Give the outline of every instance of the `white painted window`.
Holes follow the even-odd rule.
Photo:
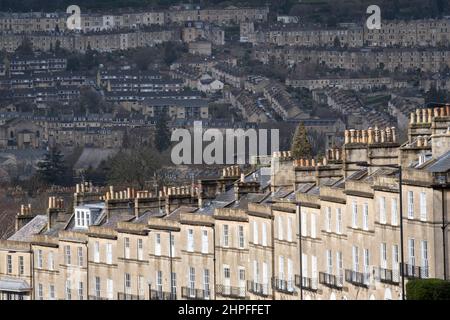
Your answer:
[[[399,225],[398,224],[398,203],[396,198],[393,198],[391,201],[391,224],[395,226]]]
[[[43,286],[40,282],[38,285],[37,299],[39,300],[43,300]]]
[[[95,284],[94,282],[95,288],[95,296],[98,297],[96,298],[101,297],[101,282],[100,277],[96,276],[95,279]]]
[[[127,237],[125,237],[124,240],[124,255],[125,259],[129,259],[130,257],[130,239]]]
[[[43,267],[43,253],[41,249],[37,250],[37,268],[42,269]],[[8,257],[8,273],[12,273],[12,258],[9,254]]]
[[[357,228],[358,212],[357,206],[357,202],[355,201],[353,201],[352,204],[352,226],[353,228]]]
[[[138,277],[138,295],[139,297],[143,297],[145,296],[145,292],[146,288],[145,280],[144,276],[140,275]]]
[[[425,192],[421,192],[420,195],[420,220],[425,221],[427,220],[427,207],[426,194]]]
[[[359,268],[359,250],[357,246],[353,246],[352,249],[352,255],[353,267],[353,271],[358,272]]]
[[[84,283],[80,281],[79,283],[78,281],[78,300],[84,300]]]
[[[243,249],[245,244],[244,233],[244,227],[242,226],[238,226],[238,231],[239,247],[241,249]]]
[[[287,217],[287,241],[292,242],[292,219],[291,217]]]
[[[112,264],[112,245],[111,243],[107,243],[106,246],[106,263],[108,264]]]
[[[260,283],[258,282],[259,280],[259,273],[258,262],[257,260],[253,260],[253,281],[256,283]]]
[[[171,257],[175,257],[176,256],[175,243],[175,238],[174,234],[170,234],[170,240],[171,244],[170,242],[171,249],[170,247],[171,252],[169,253]]]
[[[174,297],[176,297],[177,293],[177,280],[176,273],[174,272],[170,275],[172,275],[171,286],[171,292]]]
[[[245,272],[245,268],[241,266],[238,267],[239,285],[239,295],[245,295],[246,285],[245,278],[246,280]]]
[[[188,271],[189,279],[189,286],[190,296],[195,296],[195,268],[191,267],[190,266]]]
[[[55,291],[55,287],[54,285],[50,285],[49,288],[49,299],[51,300],[55,300],[56,298]]]
[[[254,244],[258,244],[259,240],[258,237],[259,239],[258,230],[258,225],[256,221],[253,221],[253,242]]]
[[[71,265],[71,250],[70,246],[66,246],[64,247],[65,257],[65,264],[67,265]]]
[[[223,245],[224,247],[228,247],[229,245],[229,226],[227,225],[223,225]]]
[[[315,214],[311,214],[311,238],[316,238],[316,216]]]
[[[333,274],[333,269],[332,254],[331,250],[326,250],[326,257],[327,269],[327,273],[329,274]]]
[[[83,267],[84,264],[83,249],[82,247],[77,247],[78,264],[78,266]]]
[[[364,203],[363,206],[363,229],[367,231],[369,228],[369,216],[368,203]]]
[[[314,284],[316,285],[317,280],[318,276],[317,261],[317,256],[311,256],[311,277]]]
[[[94,261],[95,263],[99,263],[100,261],[100,246],[98,241],[95,241],[94,244]]]
[[[19,256],[19,275],[24,275],[24,258],[23,256]],[[12,269],[12,264],[11,267]],[[50,270],[50,267],[49,268]]]
[[[266,222],[263,222],[262,225],[262,244],[263,246],[267,246],[267,226]]]
[[[409,238],[411,239],[408,239],[408,259],[409,263],[411,266],[415,266],[415,241],[413,238]]]
[[[269,281],[268,272],[268,266],[267,262],[263,262],[262,276],[263,292],[265,294],[269,293],[268,292],[268,286],[267,286]]]
[[[307,235],[307,215],[305,211],[302,211],[301,214],[301,235],[304,237],[308,236]]]
[[[393,245],[392,248],[392,269],[394,270],[398,270],[399,268],[399,246],[397,245]]]
[[[278,216],[278,238],[279,240],[283,240],[283,232],[284,234],[283,227],[283,218],[282,216]]]
[[[341,285],[343,284],[344,266],[343,265],[343,256],[341,251],[338,251],[336,255],[337,263],[337,268],[338,284]]]
[[[131,294],[131,275],[129,273],[125,273],[124,281],[125,293],[126,294]]]
[[[138,239],[137,242],[137,259],[140,260],[144,260],[143,247],[143,239]]]
[[[325,222],[325,229],[327,232],[331,232],[331,220],[332,218],[331,209],[330,207],[326,207]]]
[[[308,278],[308,256],[306,254],[302,253],[302,275],[304,278]]]
[[[189,252],[193,252],[194,250],[194,233],[193,229],[188,229],[187,238],[187,251]]]
[[[342,234],[342,212],[341,208],[337,208],[336,211],[336,233],[341,234]]]
[[[422,240],[421,243],[421,277],[424,278],[428,278],[429,275],[428,270],[429,265],[428,262],[428,243],[426,240]]]
[[[155,236],[155,254],[156,256],[160,256],[161,254],[161,235],[160,233],[156,233]]]
[[[210,294],[210,278],[209,269],[204,269],[203,272],[203,289],[205,293],[205,298],[209,298]]]
[[[278,266],[279,270],[278,271],[279,275],[279,279],[282,280],[284,280],[284,258],[283,256],[279,256],[279,261],[277,262],[279,262]]]
[[[290,292],[291,291],[293,290],[294,280],[293,267],[293,263],[292,259],[288,258],[287,261],[287,278],[288,284],[287,288]]]
[[[414,217],[414,198],[413,193],[412,191],[408,191],[408,217],[409,219],[413,219]]]
[[[387,247],[386,243],[381,243],[380,246],[380,259],[381,267],[385,269],[387,268]]]
[[[206,230],[202,230],[202,253],[207,254],[209,251],[208,232],[207,230]]]
[[[230,281],[230,269],[228,265],[223,265],[223,284],[224,288],[223,289],[225,294],[229,294],[231,292]]]
[[[70,300],[72,299],[71,290],[71,282],[70,280],[66,280],[65,287],[65,298],[66,300]]]
[[[385,197],[380,197],[379,201],[379,205],[380,223],[382,224],[386,224],[386,201]]]
[[[363,254],[363,259],[364,277],[364,282],[367,283],[369,279],[370,272],[369,267],[370,269],[370,254],[369,249],[364,249]]]
[[[113,280],[111,279],[107,279],[107,298],[109,299],[113,299],[114,297],[114,287]]]

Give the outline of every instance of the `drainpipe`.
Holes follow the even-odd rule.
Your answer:
[[[271,220],[272,224],[271,228],[271,232],[272,254],[272,275],[271,279],[272,285],[272,300],[275,300],[275,294],[274,285],[275,259],[275,250],[274,231],[274,227],[275,223],[274,222],[275,218],[272,210],[272,215]]]
[[[297,203],[298,220],[299,234],[299,261],[300,281],[300,300],[303,300],[303,279],[302,266],[303,268],[302,262],[303,264],[302,257],[302,239],[301,220],[301,204],[299,203]]]
[[[34,252],[32,248],[31,247],[30,262],[30,268],[31,286],[32,287],[31,289],[30,300],[34,300],[35,290],[35,282],[34,265]]]
[[[215,223],[213,226],[213,261],[214,267],[213,265],[214,280],[213,284],[214,294],[214,300],[216,300],[216,240],[215,227]]]
[[[447,280],[447,263],[446,256],[447,252],[446,245],[446,228],[448,225],[448,223],[446,223],[445,210],[445,197],[444,188],[443,186],[441,190],[442,192],[442,226],[443,246],[443,258],[444,276],[444,280]]]
[[[169,229],[169,243],[170,249],[169,247],[170,263],[170,292],[173,293],[173,260],[172,243],[172,233]]]

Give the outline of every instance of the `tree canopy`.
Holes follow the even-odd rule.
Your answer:
[[[296,130],[293,137],[291,149],[292,155],[295,159],[306,158],[311,157],[312,147],[309,141],[305,126],[303,122],[301,122],[296,129]]]

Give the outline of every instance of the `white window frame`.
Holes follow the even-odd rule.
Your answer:
[[[82,247],[77,247],[77,259],[78,265],[79,267],[83,267],[84,266],[84,262],[83,249]]]
[[[71,280],[69,279],[67,279],[65,283],[65,298],[66,300],[70,300],[72,299],[71,286]]]
[[[161,234],[159,233],[155,233],[155,255],[157,256],[161,256]]]
[[[342,212],[341,208],[336,208],[336,233],[338,234],[342,234],[343,230],[342,229]]]
[[[84,300],[84,283],[81,281],[79,281],[78,284],[78,291],[77,289],[78,295],[78,300]]]
[[[110,299],[114,299],[114,283],[112,279],[107,279],[107,298]]]
[[[287,239],[285,239],[289,242],[292,242],[293,239],[292,234],[292,219],[291,217],[287,217]]]
[[[352,268],[354,272],[358,272],[359,270],[359,248],[356,246],[352,246]]]
[[[130,259],[130,239],[129,237],[125,237],[124,240],[124,258],[126,259]]]
[[[94,244],[94,263],[99,263],[100,261],[100,245],[98,241],[95,241]]]
[[[238,244],[240,249],[244,249],[245,245],[244,227],[241,225],[239,225],[238,228]]]
[[[327,232],[331,232],[331,224],[332,226],[331,220],[332,218],[331,209],[330,207],[326,207],[325,210],[325,229]]]
[[[407,195],[408,203],[408,219],[414,219],[414,196],[413,191],[408,191]]]
[[[427,221],[427,205],[426,192],[420,192],[419,200],[420,204],[420,220],[423,221]]]
[[[38,249],[37,252],[37,267],[38,269],[42,269],[43,267],[43,253],[41,249]],[[10,255],[8,255],[8,273],[11,273],[12,271],[12,256]]]
[[[354,200],[352,203],[352,226],[353,228],[357,228],[358,227],[357,224],[358,213],[357,202]]]
[[[429,250],[428,241],[426,240],[422,240],[421,243],[421,277],[424,278],[428,278],[429,276]]]
[[[300,216],[301,214],[301,235],[304,237],[308,236],[307,235],[307,212],[306,212],[302,210]]]
[[[363,230],[369,230],[369,209],[368,204],[367,202],[363,204]]]
[[[187,251],[189,252],[193,252],[194,250],[194,230],[192,229],[188,229],[187,232]]]
[[[203,289],[205,293],[205,298],[208,299],[209,299],[210,295],[210,274],[209,269],[203,269]]]
[[[139,238],[137,240],[137,259],[141,261],[144,260],[143,242],[143,239]]]
[[[283,225],[283,218],[280,214],[277,219],[278,221],[278,238],[279,240],[283,240],[284,237],[283,232],[284,234]]]
[[[257,221],[253,221],[252,226],[253,224],[253,242],[256,246],[259,242],[258,225]]]
[[[397,226],[398,224],[398,202],[396,198],[392,198],[391,201],[391,223],[393,226]]]
[[[69,245],[65,245],[67,246],[64,246],[64,250],[65,264],[67,265],[71,265],[71,247]]]
[[[311,217],[310,215],[311,221],[311,238],[316,238],[317,236],[316,227],[317,223],[316,219],[316,215],[315,213],[311,213]]]
[[[327,270],[328,275],[329,274],[333,274],[333,267],[332,254],[331,250],[326,250],[325,253],[326,257],[325,258]]]
[[[49,300],[56,300],[55,287],[53,284],[50,284],[49,287]]]
[[[268,223],[264,222],[262,224],[262,244],[263,246],[267,246],[268,245],[267,238],[267,224]]]
[[[379,204],[380,224],[386,224],[386,199],[383,195],[379,200]]]
[[[101,281],[100,277],[97,276],[93,279],[95,279],[94,283],[95,295],[97,298],[101,297]]]
[[[106,263],[108,264],[112,264],[112,243],[107,243],[106,246]]]
[[[229,247],[229,225],[224,224],[222,230],[222,235],[223,247]]]
[[[202,231],[202,253],[206,254],[209,253],[209,243],[208,234],[208,230],[204,229]]]

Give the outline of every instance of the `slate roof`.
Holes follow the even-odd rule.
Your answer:
[[[33,236],[34,235],[39,234],[45,228],[47,224],[47,220],[48,220],[46,215],[37,215],[29,222],[8,239],[8,240],[17,241],[30,242]]]

